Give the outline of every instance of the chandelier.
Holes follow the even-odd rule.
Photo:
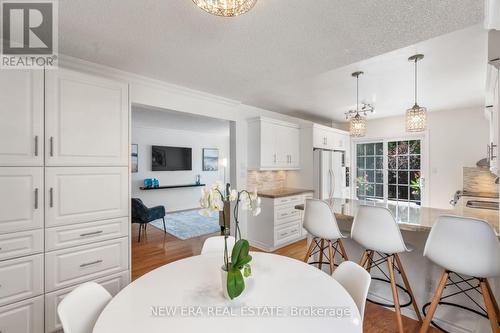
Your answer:
[[[368,113],[373,113],[375,108],[371,105],[363,102],[361,109],[359,107],[359,76],[365,73],[361,71],[356,72],[352,73],[352,77],[356,77],[356,110],[350,110],[345,113],[346,119],[350,119],[350,135],[354,137],[361,137],[365,136],[367,127],[366,117]]]
[[[409,132],[418,132],[425,131],[426,127],[427,109],[424,107],[420,107],[417,102],[417,62],[424,58],[424,54],[417,54],[408,58],[408,61],[414,62],[415,66],[415,101],[414,106],[406,111],[406,130]]]
[[[192,0],[196,5],[205,11],[211,14],[219,16],[228,17],[232,17],[240,15],[245,13],[251,9],[255,4],[258,0]]]

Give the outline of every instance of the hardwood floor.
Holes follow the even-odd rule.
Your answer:
[[[134,280],[152,270],[163,265],[180,259],[199,254],[204,241],[207,238],[217,234],[202,236],[183,241],[152,226],[147,227],[146,235],[141,235],[141,242],[137,243],[138,231],[138,225],[133,225],[132,230],[132,279]],[[372,304],[368,302],[366,309],[364,323],[364,333],[388,333],[397,332],[397,325],[394,316],[394,312],[380,306]],[[302,261],[308,248],[305,240],[297,242],[276,251],[274,253],[294,258]],[[417,333],[420,327],[418,321],[403,316],[403,324],[405,332],[410,333]],[[432,327],[428,332],[433,333],[440,332]],[[258,251],[256,248],[251,250]]]

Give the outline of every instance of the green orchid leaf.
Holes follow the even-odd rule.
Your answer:
[[[245,287],[245,285],[243,277],[240,270],[238,269],[233,268],[228,272],[227,277],[227,288],[228,294],[231,299],[233,299],[239,296],[243,291]]]
[[[248,256],[249,250],[249,244],[247,240],[241,239],[235,243],[235,244],[233,248],[231,258],[231,262],[234,264],[238,262],[241,257],[245,257]]]
[[[243,266],[249,263],[252,259],[253,258],[249,255],[245,256],[247,257],[240,257],[238,261],[239,262],[234,263],[234,266],[240,269],[244,267]]]

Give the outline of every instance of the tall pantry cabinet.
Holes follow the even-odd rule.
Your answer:
[[[130,278],[129,213],[129,107],[128,84],[119,81],[60,68],[53,70],[5,70],[0,76],[0,333],[46,333],[60,331],[61,327],[56,312],[58,303],[79,284],[89,281],[98,281],[114,295],[128,283]]]

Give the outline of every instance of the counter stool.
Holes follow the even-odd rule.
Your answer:
[[[404,333],[400,308],[408,306],[412,304],[419,321],[422,321],[419,309],[417,305],[409,282],[398,254],[410,251],[403,240],[400,230],[391,212],[387,209],[383,207],[369,206],[360,206],[353,222],[351,233],[351,238],[365,248],[360,263],[369,273],[372,268],[377,268],[387,278],[371,278],[375,280],[386,282],[391,284],[393,298],[394,304],[384,304],[367,299],[371,302],[383,306],[395,308],[396,319],[398,327],[400,333]],[[398,288],[408,294],[410,301],[406,304],[400,305],[397,289]],[[400,274],[406,288],[396,283],[394,269]],[[387,263],[389,276],[380,266],[385,263]]]
[[[340,238],[345,238],[340,231],[335,217],[327,203],[321,200],[313,199],[307,199],[305,204],[304,219],[303,226],[313,238],[305,257],[304,262],[308,263],[310,257],[319,253],[319,261],[309,262],[312,266],[317,264],[320,270],[323,264],[330,264],[330,274],[335,270],[335,265],[334,261],[336,253],[340,254],[344,261],[349,260],[342,242]],[[329,253],[324,253],[327,248]],[[328,261],[323,261],[325,259]]]
[[[424,256],[444,269],[434,296],[431,302],[424,305],[423,310],[425,317],[420,333],[426,333],[431,323],[442,331],[447,332],[431,321],[438,305],[452,306],[472,312],[489,319],[493,333],[500,333],[499,322],[499,308],[487,279],[500,276],[500,244],[491,226],[486,222],[482,220],[452,216],[440,216],[431,230],[425,245]],[[465,294],[478,307],[479,311],[462,305],[449,302],[443,302],[443,300],[459,294]],[[475,301],[468,293],[470,291],[481,294],[485,304],[486,310]],[[449,286],[455,286],[459,291],[453,292],[446,296],[442,296],[444,289]],[[428,306],[430,311],[425,314]]]

